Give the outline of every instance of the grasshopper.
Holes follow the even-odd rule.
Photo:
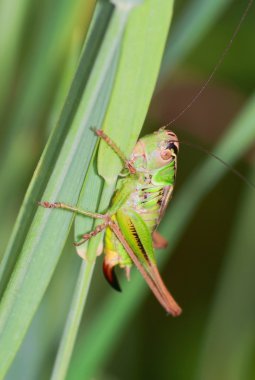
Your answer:
[[[171,131],[161,128],[156,132],[141,138],[137,142],[129,159],[125,157],[116,144],[101,130],[95,130],[95,133],[109,145],[119,157],[123,163],[125,173],[117,181],[117,188],[107,213],[100,214],[87,211],[59,202],[52,203],[44,201],[38,204],[46,208],[58,208],[68,210],[86,216],[102,220],[102,224],[100,224],[92,231],[83,235],[81,241],[73,243],[78,246],[99,233],[105,230],[103,271],[107,281],[117,290],[121,290],[113,268],[117,265],[125,269],[128,280],[132,263],[136,266],[159,302],[167,312],[175,316],[180,315],[181,309],[167,289],[158,271],[155,256],[154,248],[161,248],[166,246],[167,242],[156,230],[163,216],[167,206],[172,196],[175,181],[177,166],[177,156],[179,149],[178,137]]]

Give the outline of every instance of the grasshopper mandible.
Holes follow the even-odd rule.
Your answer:
[[[133,263],[140,272],[157,299],[167,312],[175,316],[180,315],[181,309],[167,289],[158,271],[155,257],[154,248],[161,248],[166,246],[167,242],[156,230],[163,216],[168,203],[172,196],[175,181],[177,166],[177,156],[179,149],[178,137],[171,131],[161,128],[156,132],[138,140],[129,159],[127,159],[114,142],[101,130],[95,130],[96,134],[106,142],[115,152],[123,162],[126,175],[119,178],[117,184],[117,188],[107,213],[100,214],[87,211],[59,202],[52,203],[45,201],[39,203],[42,207],[51,208],[59,208],[71,211],[86,216],[98,219],[102,219],[103,223],[98,225],[94,230],[83,235],[81,240],[74,245],[80,245],[105,229],[103,271],[107,280],[116,290],[120,289],[114,270],[115,265],[125,268],[128,279],[130,270]]]

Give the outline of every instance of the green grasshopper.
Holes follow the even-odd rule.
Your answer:
[[[103,272],[107,280],[116,290],[121,290],[113,268],[117,265],[126,270],[126,275],[129,280],[130,269],[133,263],[140,272],[157,299],[167,312],[176,317],[181,313],[181,309],[167,289],[158,271],[155,257],[154,248],[161,248],[166,246],[167,242],[156,230],[164,214],[168,203],[172,196],[175,181],[177,166],[177,156],[179,149],[178,137],[172,132],[161,127],[157,132],[146,136],[138,140],[131,155],[130,159],[127,159],[114,142],[100,129],[94,132],[111,147],[123,162],[126,174],[118,179],[116,191],[112,199],[111,205],[106,214],[100,214],[87,211],[59,202],[51,203],[46,201],[38,203],[43,207],[50,208],[59,208],[71,211],[86,216],[98,219],[102,219],[103,223],[98,225],[94,230],[82,236],[82,240],[74,244],[78,246],[105,229]]]

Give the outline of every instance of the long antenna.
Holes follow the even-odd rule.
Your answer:
[[[231,165],[226,162],[218,156],[207,149],[197,144],[182,140],[183,141],[177,141],[181,144],[185,144],[185,145],[196,149],[216,159],[217,160],[233,173],[249,186],[251,188],[254,190],[255,190],[255,184],[251,181],[248,179],[241,173]]]
[[[168,127],[174,123],[176,121],[194,104],[204,91],[215,74],[215,73],[221,65],[225,58],[225,57],[233,43],[240,29],[242,24],[247,16],[248,13],[253,3],[253,0],[249,0],[247,5],[231,37],[231,38],[222,53],[217,63],[199,91],[180,113],[172,120],[163,127]]]

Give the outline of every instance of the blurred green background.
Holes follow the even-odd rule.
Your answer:
[[[197,203],[194,211],[187,224],[183,226],[181,235],[162,272],[165,282],[183,308],[183,314],[178,320],[167,316],[146,287],[136,300],[135,289],[130,294],[124,276],[119,272],[124,291],[117,295],[109,288],[102,275],[102,258],[98,258],[69,375],[70,379],[152,379],[251,380],[255,378],[255,238],[254,234],[255,198],[254,191],[229,171]],[[2,218],[0,234],[2,256],[24,195],[51,130],[55,125],[73,75],[93,11],[93,3],[82,12],[86,2],[46,1],[39,4],[31,0],[22,1],[18,7],[14,0],[8,4],[3,0],[0,5],[9,17],[1,21],[3,32],[0,37],[3,44],[0,70],[1,84],[0,176],[1,180],[0,199]],[[197,94],[219,60],[243,14],[247,1],[208,2],[207,1],[176,1],[173,20],[159,79],[142,134],[146,134],[172,121]],[[179,139],[192,142],[210,150],[222,137],[252,96],[255,82],[255,54],[253,44],[255,7],[252,6],[238,34],[222,63],[205,90],[193,105],[171,127],[178,135]],[[81,262],[72,247],[72,232],[53,278],[21,348],[6,379],[48,379],[51,372]],[[173,203],[185,186],[186,180],[194,175],[207,158],[205,154],[183,144],[180,149],[177,180]],[[250,149],[255,139],[255,131],[245,153],[233,166],[255,183],[254,152]],[[175,228],[175,213],[171,216],[171,211],[162,229],[171,246],[171,233],[165,233]],[[193,204],[192,191],[188,203]],[[214,167],[223,165],[216,161]],[[228,162],[228,157],[219,156]]]

